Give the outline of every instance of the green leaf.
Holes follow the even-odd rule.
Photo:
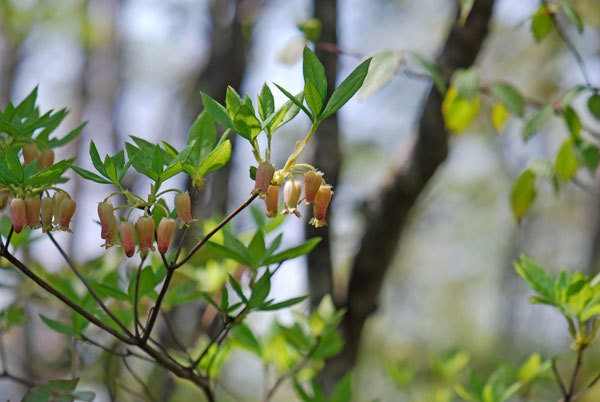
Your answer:
[[[274,105],[274,98],[272,93],[270,89],[266,83],[264,83],[260,93],[258,97],[259,113],[264,122],[267,118],[267,117],[274,113],[275,108]]]
[[[591,172],[595,172],[600,162],[600,151],[598,146],[587,141],[581,139],[575,142],[576,151],[577,158],[580,163],[584,166]]]
[[[526,120],[523,130],[523,139],[526,141],[543,128],[549,121],[552,116],[553,111],[552,106],[548,104],[543,106]]]
[[[508,110],[503,104],[499,102],[495,102],[492,108],[491,113],[491,121],[494,128],[497,133],[501,132],[504,127],[509,114]]]
[[[434,83],[440,94],[445,95],[447,88],[446,83],[441,73],[434,65],[427,61],[427,60],[417,53],[414,52],[412,53],[417,60],[425,69],[432,77]]]
[[[383,51],[374,55],[366,77],[359,92],[359,96],[362,100],[374,93],[389,83],[397,72],[402,62],[402,57],[401,53],[394,51]]]
[[[285,260],[292,259],[297,257],[309,253],[321,240],[320,236],[316,238],[312,238],[297,246],[287,249],[268,258],[263,262],[264,265],[268,265],[281,262]]]
[[[204,107],[216,122],[227,127],[231,129],[235,128],[226,108],[221,105],[207,94],[201,91],[202,100]]]
[[[540,295],[549,300],[556,301],[554,281],[546,271],[534,262],[523,255],[521,255],[520,262],[515,262],[514,265],[516,270],[519,274],[531,287],[535,291]]]
[[[23,402],[45,402],[52,401],[61,402],[72,401],[74,397],[70,395],[75,389],[80,378],[75,378],[70,380],[57,380],[49,381],[45,383],[37,385],[28,392],[23,399]]]
[[[251,142],[255,139],[262,130],[262,126],[260,122],[256,116],[251,108],[244,104],[239,109],[233,120],[236,132],[237,132],[243,137],[247,139]]]
[[[72,169],[83,178],[87,180],[90,180],[98,183],[105,184],[111,184],[111,181],[109,181],[94,173],[82,168],[75,166],[71,166]]]
[[[589,110],[595,118],[600,120],[600,94],[593,94],[588,100],[587,105]]]
[[[495,82],[491,84],[490,89],[492,96],[504,105],[509,111],[518,116],[522,117],[524,113],[524,102],[522,97],[518,90],[511,85],[506,83],[500,82]]]
[[[327,92],[327,80],[324,67],[323,66],[315,54],[306,46],[303,51],[303,74],[305,82],[304,90],[307,103],[314,113],[315,117],[318,117],[324,104]]]
[[[232,339],[245,348],[260,357],[262,356],[261,346],[249,327],[243,323],[238,324],[232,330]]]
[[[106,177],[107,176],[106,171],[104,165],[101,160],[99,153],[93,141],[90,141],[89,152],[92,162],[97,171]]]
[[[477,96],[479,92],[480,86],[480,80],[478,72],[475,68],[471,67],[472,68],[458,70],[455,74],[452,81],[452,86],[456,88],[460,97],[468,101],[472,102]]]
[[[104,161],[104,166],[106,170],[106,175],[113,183],[117,184],[118,182],[118,178],[115,165],[114,165],[113,161],[108,154],[107,154]]]
[[[229,117],[232,119],[238,112],[243,103],[243,101],[240,96],[234,88],[230,86],[228,86],[226,94],[226,107]]]
[[[282,87],[275,83],[274,85],[293,103],[298,107],[308,116],[312,123],[313,120],[314,122],[314,118],[308,109],[303,105],[302,101],[303,97],[300,99],[293,95]],[[304,95],[304,92],[301,93]]]
[[[458,95],[458,90],[452,86],[446,92],[442,105],[442,114],[447,129],[452,132],[459,133],[463,132],[474,120],[477,116],[480,106],[480,97],[476,96],[472,102]]]
[[[38,171],[27,179],[25,179],[23,183],[28,186],[33,186],[46,185],[54,183],[58,181],[61,176],[73,163],[74,159],[69,159],[58,162],[48,168]]]
[[[268,129],[269,132],[273,132],[275,131],[293,119],[297,115],[300,110],[296,103],[295,103],[290,100],[288,100],[285,104],[265,120],[263,126]],[[304,91],[295,96],[298,103],[302,104],[304,97]]]
[[[331,96],[319,120],[323,120],[337,112],[361,87],[367,75],[372,58],[369,58],[363,62],[354,70],[347,77],[335,90]]]
[[[140,274],[138,290],[138,302],[144,296],[152,292],[156,285],[156,281],[154,273],[151,266],[147,266],[141,270]],[[131,302],[133,303],[135,298],[135,292],[136,284],[137,272],[133,272],[130,277],[130,282],[128,288],[127,293]]]
[[[215,129],[214,121],[209,113],[202,111],[192,125],[189,131],[187,142],[188,145],[195,141],[200,150],[199,157],[195,162],[197,163],[212,151],[216,144],[217,138],[216,127]],[[185,160],[181,161],[185,163]]]
[[[30,114],[34,111],[36,100],[37,100],[38,86],[36,85],[34,89],[17,105],[15,109],[18,114],[22,116],[26,116]]]
[[[576,173],[579,167],[579,164],[574,151],[573,142],[572,138],[567,138],[564,142],[559,151],[556,157],[555,166],[555,171],[558,178],[564,181],[570,180]]]
[[[242,264],[251,266],[253,265],[249,258],[247,251],[237,250],[233,248],[227,247],[223,245],[209,241],[205,244],[207,248],[214,253],[222,257],[232,259]]]
[[[254,268],[258,268],[260,261],[265,257],[265,253],[266,249],[263,232],[259,229],[255,234],[252,239],[248,246],[248,252],[251,260],[253,264]]]
[[[5,149],[5,158],[8,169],[10,172],[19,183],[22,183],[24,179],[24,171],[17,154],[12,147],[8,146]]]
[[[564,13],[567,17],[572,25],[575,26],[580,34],[583,32],[584,28],[582,21],[577,11],[570,5],[568,1],[564,0],[560,0],[560,4],[562,9]]]
[[[321,338],[319,344],[312,355],[313,359],[326,358],[334,356],[340,352],[343,346],[343,342],[340,335],[334,330],[329,330],[324,333]]]
[[[575,138],[579,138],[581,133],[582,125],[580,118],[571,106],[567,106],[563,111],[563,115],[566,124],[571,134]]]
[[[535,186],[535,182],[537,177],[535,173],[531,170],[525,170],[514,183],[511,194],[511,205],[515,218],[519,223],[531,207],[535,199],[537,194]]]
[[[248,304],[248,300],[245,295],[244,295],[240,285],[234,277],[230,274],[228,274],[230,284],[236,293],[244,303]]]
[[[346,402],[352,400],[352,377],[351,373],[348,373],[337,383],[331,396],[328,402]]]
[[[267,269],[261,277],[256,283],[253,289],[250,297],[247,304],[247,308],[250,309],[260,306],[265,300],[270,292],[271,284],[271,272]]]
[[[299,303],[300,303],[308,298],[307,294],[306,296],[302,296],[289,299],[282,302],[271,304],[261,306],[260,309],[262,311],[273,311],[285,308],[290,307]]]
[[[553,19],[550,15],[550,10],[545,6],[541,6],[534,15],[532,20],[531,29],[535,39],[539,42],[546,37],[554,25]]]
[[[38,314],[42,320],[48,327],[57,332],[73,336],[78,336],[78,332],[73,328],[67,325],[57,321],[51,319],[41,314]]]
[[[80,125],[71,131],[66,135],[60,139],[56,139],[54,138],[49,141],[48,146],[48,147],[53,148],[62,146],[70,142],[78,136],[86,125],[87,125],[87,122],[85,122]]]

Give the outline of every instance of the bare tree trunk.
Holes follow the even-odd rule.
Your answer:
[[[322,237],[321,241],[307,256],[308,275],[310,294],[310,303],[311,309],[315,309],[324,295],[333,293],[333,279],[331,251],[331,231],[329,225],[318,229],[306,221],[305,226],[305,238]],[[336,189],[342,158],[340,147],[340,138],[337,114],[323,121],[313,139],[314,154],[311,164],[326,173],[325,180]],[[321,41],[329,43],[337,43],[337,0],[314,0],[314,17],[322,22],[322,27]],[[331,52],[317,50],[317,55],[325,67],[328,85],[327,97],[331,96],[336,84],[338,62],[337,55]]]
[[[321,379],[326,390],[331,390],[333,386],[356,362],[361,339],[361,334],[366,318],[377,309],[377,301],[384,277],[393,260],[402,233],[410,212],[432,176],[446,158],[448,146],[448,136],[441,113],[442,95],[433,87],[427,96],[420,119],[417,137],[407,162],[396,169],[379,193],[371,202],[367,217],[367,225],[354,261],[345,306],[347,312],[340,327],[345,341],[343,352],[328,362],[322,374]],[[474,62],[488,31],[488,24],[491,17],[494,0],[477,0],[467,21],[462,27],[455,23],[450,33],[443,50],[436,63],[445,78],[448,79],[456,69],[470,67]]]

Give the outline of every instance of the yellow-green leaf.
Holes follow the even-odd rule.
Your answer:
[[[501,132],[504,127],[509,114],[507,108],[501,103],[498,102],[493,105],[491,112],[491,121],[494,128],[497,133]]]
[[[450,87],[446,93],[446,95],[442,104],[442,112],[447,130],[459,133],[465,130],[473,121],[477,115],[480,105],[480,97],[476,96],[472,101],[460,97],[456,88]]]

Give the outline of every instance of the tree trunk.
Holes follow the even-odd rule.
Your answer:
[[[305,238],[322,237],[321,242],[307,256],[307,265],[310,295],[309,297],[311,309],[316,308],[324,295],[333,293],[333,283],[331,251],[331,231],[329,226],[318,228],[308,224],[308,218],[305,225]],[[338,183],[339,172],[342,161],[340,146],[340,138],[337,115],[333,115],[321,123],[317,132],[313,139],[313,157],[310,163],[318,169],[325,172],[324,180],[335,188]],[[322,21],[322,28],[321,41],[329,43],[337,43],[337,0],[314,0],[314,17]],[[336,53],[322,51],[317,49],[316,53],[325,68],[328,86],[327,97],[330,97],[335,88],[338,63]]]
[[[356,362],[361,339],[361,333],[367,317],[377,309],[377,301],[384,277],[393,260],[402,233],[409,215],[418,198],[437,169],[446,158],[448,147],[448,136],[441,113],[442,96],[433,86],[426,99],[420,119],[417,137],[407,161],[396,169],[378,194],[371,201],[367,215],[366,228],[353,264],[345,307],[347,311],[340,327],[345,341],[344,349],[341,354],[328,361],[322,374],[321,379],[326,390],[331,390],[333,386]],[[468,19],[464,25],[460,26],[455,22],[436,64],[447,81],[456,69],[470,67],[474,62],[488,31],[488,24],[491,17],[494,0],[479,0],[475,2]]]

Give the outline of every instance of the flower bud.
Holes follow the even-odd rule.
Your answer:
[[[61,191],[55,193],[52,199],[52,203],[53,213],[55,221],[54,220],[55,224],[59,224],[59,220],[60,206],[62,202],[66,197],[65,193]]]
[[[54,163],[54,161],[55,155],[53,150],[48,148],[49,149],[46,149],[42,150],[41,154],[38,159],[38,167],[39,169],[43,169],[51,167]]]
[[[305,197],[306,203],[314,203],[316,195],[322,183],[322,173],[311,171],[305,175]]]
[[[70,231],[69,227],[70,223],[75,211],[76,207],[76,203],[73,199],[66,198],[62,200],[59,208],[58,221],[61,230]]]
[[[132,257],[135,252],[136,239],[135,230],[134,224],[130,222],[121,222],[119,229],[121,236],[122,245],[125,253],[127,257]]]
[[[24,166],[30,164],[40,156],[40,152],[35,144],[28,144],[24,146],[23,145],[23,150]]]
[[[23,199],[16,198],[11,201],[11,212],[13,228],[16,233],[20,233],[23,229],[25,225],[26,219],[26,205]]]
[[[269,185],[267,188],[265,200],[266,208],[266,216],[271,218],[276,216],[278,212],[278,206],[279,186],[275,185]]]
[[[325,216],[334,191],[331,190],[331,186],[327,185],[321,185],[316,195],[315,200],[313,207],[314,218],[309,222],[316,227],[321,227],[326,225]]]
[[[155,225],[154,221],[152,217],[141,217],[137,220],[136,224],[139,240],[139,246],[141,251],[154,250],[153,243],[154,237]]]
[[[26,209],[26,225],[33,228],[36,228],[40,226],[40,215],[41,201],[39,197],[29,197],[25,199]]]
[[[285,208],[284,214],[292,213],[299,217],[301,216],[300,212],[296,209],[301,193],[302,187],[299,181],[292,180],[286,182],[283,189],[283,192]]]
[[[118,225],[116,217],[112,214],[110,217],[110,222],[108,230],[104,238],[105,239],[105,243],[103,246],[107,249],[117,244],[118,242]]]
[[[102,202],[98,204],[98,213],[102,227],[101,232],[101,238],[106,239],[109,235],[113,221],[114,214],[113,213],[114,209],[111,202],[107,201],[108,202]]]
[[[175,197],[174,202],[176,211],[179,218],[182,222],[188,223],[193,221],[193,218],[191,214],[191,202],[189,194],[186,192],[184,193],[178,193]]]
[[[41,201],[41,206],[42,228],[43,232],[49,232],[52,228],[53,210],[52,203],[52,199],[48,197],[44,197]]]
[[[162,218],[159,224],[157,232],[157,236],[158,250],[161,254],[165,254],[168,249],[175,230],[175,219]]]
[[[258,167],[256,173],[255,187],[254,190],[263,193],[267,192],[269,186],[273,178],[275,170],[273,165],[267,162],[261,162]]]

